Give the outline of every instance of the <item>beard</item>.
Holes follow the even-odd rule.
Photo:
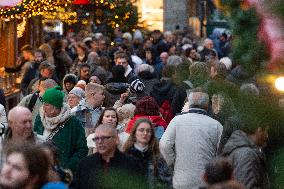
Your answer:
[[[24,188],[29,184],[30,178],[27,179],[22,181],[18,183],[14,184],[14,186],[8,186],[2,183],[0,183],[0,188],[3,189],[22,189]]]

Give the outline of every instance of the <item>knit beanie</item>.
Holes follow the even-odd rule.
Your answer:
[[[81,99],[85,97],[85,92],[82,88],[78,87],[74,87],[69,93],[69,94],[73,94],[77,96]]]
[[[139,79],[135,79],[135,80],[131,82],[130,87],[130,92],[135,94],[138,93],[143,93],[144,91],[145,86]]]
[[[44,94],[42,98],[43,100],[43,102],[45,102],[54,106],[58,108],[61,108],[63,105],[64,93],[60,90],[62,90],[60,86],[55,86],[57,87],[47,89]]]

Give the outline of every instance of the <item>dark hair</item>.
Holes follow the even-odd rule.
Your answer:
[[[44,61],[45,59],[46,61],[46,57],[47,57],[45,52],[40,49],[36,49],[34,52],[34,54],[37,53],[41,53]]]
[[[118,115],[115,108],[111,107],[108,107],[104,108],[97,122],[97,123],[96,127],[101,124],[102,124],[102,122],[104,115],[106,111],[114,111],[116,115],[117,120],[116,125],[118,124]]]
[[[84,67],[85,69],[85,67],[90,69],[91,68],[89,64],[85,63],[84,63],[80,65],[79,70],[81,71]]]
[[[86,54],[88,52],[88,48],[85,43],[80,42],[78,43],[77,43],[75,47],[77,48],[81,48]]]
[[[33,48],[29,45],[28,44],[24,45],[21,49],[21,52],[26,51],[27,51],[33,54]]]
[[[47,141],[49,142],[44,142],[41,144],[40,145],[41,148],[50,150],[53,156],[53,158],[55,162],[51,162],[51,163],[55,163],[56,165],[59,164],[59,150],[53,141]]]
[[[141,115],[155,116],[159,116],[160,114],[159,110],[159,106],[155,99],[153,97],[149,96],[144,96],[146,97],[143,97],[136,102],[136,108],[134,114],[134,115],[143,114]]]
[[[125,72],[125,70],[123,66],[121,65],[116,65],[114,66],[113,66],[112,70],[112,74],[113,78],[125,78],[124,74]]]
[[[232,163],[229,159],[220,157],[213,160],[212,161],[205,165],[205,168],[206,182],[211,185],[217,183],[227,181],[231,179],[233,174],[233,168]]]
[[[38,179],[36,184],[35,182],[35,188],[41,188],[47,181],[48,172],[49,168],[49,162],[48,158],[45,153],[40,147],[30,143],[23,143],[19,144],[13,144],[7,148],[7,157],[14,153],[18,153],[22,155],[27,165],[27,169],[28,169],[31,176],[37,176]]]

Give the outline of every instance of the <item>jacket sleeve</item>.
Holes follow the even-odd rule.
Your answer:
[[[258,161],[257,155],[251,150],[247,148],[242,148],[235,152],[236,153],[233,158],[234,170],[234,177],[241,183],[245,185],[247,189],[255,189],[262,188],[261,184],[263,179],[265,179],[266,178],[261,178],[261,174],[259,173],[264,170],[258,166],[261,164]]]
[[[76,170],[78,163],[81,159],[87,156],[88,152],[87,144],[85,136],[85,132],[79,120],[78,119],[75,123],[75,128],[77,128],[73,130],[76,131],[71,134],[73,135],[72,137],[74,140],[75,141],[74,146],[74,152],[71,156],[67,164],[67,167],[71,169],[72,171]]]
[[[159,146],[160,150],[161,153],[167,163],[169,167],[173,166],[175,161],[175,149],[174,151],[176,133],[175,119],[173,119],[168,126],[161,139],[160,142]]]

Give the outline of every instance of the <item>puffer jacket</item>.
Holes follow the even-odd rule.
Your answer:
[[[129,87],[129,84],[125,82],[110,82],[105,85],[106,93],[105,92],[106,97],[105,104],[106,102],[108,103],[103,105],[107,107],[112,107],[116,101],[120,99],[121,94],[126,92]]]
[[[228,141],[224,147],[222,154],[222,156],[228,157],[232,160],[234,169],[234,178],[246,186],[247,189],[268,189],[268,179],[266,167],[266,161],[264,153],[254,143],[248,136],[247,134],[240,130],[235,130],[232,134]]]

